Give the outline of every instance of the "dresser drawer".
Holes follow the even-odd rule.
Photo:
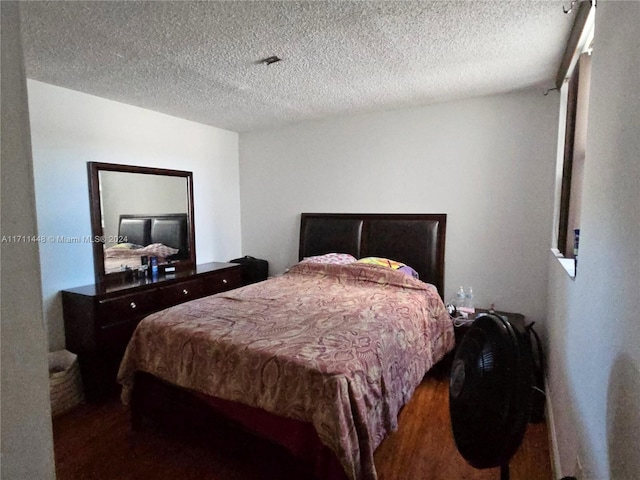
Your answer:
[[[211,295],[217,293],[240,287],[242,285],[241,272],[241,268],[225,271],[210,275],[202,279],[203,283],[203,296]]]
[[[97,320],[99,325],[102,326],[121,323],[127,319],[136,318],[146,315],[161,308],[158,304],[158,292],[153,290],[120,296],[116,298],[104,299],[98,302]]]
[[[233,269],[227,272],[222,272],[204,276],[194,280],[183,281],[179,283],[161,288],[159,291],[162,304],[167,307],[217,293],[223,291],[239,287],[241,284],[241,274],[239,269]]]
[[[170,286],[162,287],[160,290],[161,303],[165,306],[169,306],[174,305],[198,298],[206,295],[203,279],[198,279],[194,280],[184,281]]]
[[[110,349],[119,351],[123,353],[128,343],[131,338],[136,327],[142,318],[140,316],[135,318],[128,318],[116,323],[100,326],[97,331],[97,340],[101,349]]]

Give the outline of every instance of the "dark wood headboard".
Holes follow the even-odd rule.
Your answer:
[[[444,294],[444,276],[446,225],[446,214],[350,214],[302,213],[300,235],[299,258],[328,253],[348,253],[358,258],[373,256],[387,258],[405,263],[417,271],[422,281],[435,285],[442,298]]]

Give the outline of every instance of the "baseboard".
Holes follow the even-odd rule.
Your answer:
[[[546,407],[547,426],[549,441],[550,461],[551,459],[552,474],[554,479],[559,479],[563,477],[563,473],[561,467],[556,430],[550,391],[547,377],[545,376]]]

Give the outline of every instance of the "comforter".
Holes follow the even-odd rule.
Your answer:
[[[139,324],[130,342],[121,365],[118,378],[123,387],[123,402],[128,403],[136,371],[144,371],[178,386],[227,400],[239,402],[280,415],[312,423],[321,441],[334,452],[351,480],[376,480],[373,452],[387,434],[396,429],[399,410],[408,400],[428,369],[454,347],[453,326],[435,287],[385,267],[362,264],[342,265],[299,263],[283,276],[227,292],[185,303],[151,315]]]

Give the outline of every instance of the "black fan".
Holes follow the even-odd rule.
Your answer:
[[[453,433],[458,450],[469,464],[478,469],[501,467],[501,480],[509,480],[509,461],[521,444],[530,415],[532,392],[534,382],[531,346],[527,333],[497,314],[488,314],[477,319],[466,334],[456,351],[451,370],[449,390],[450,414]]]

